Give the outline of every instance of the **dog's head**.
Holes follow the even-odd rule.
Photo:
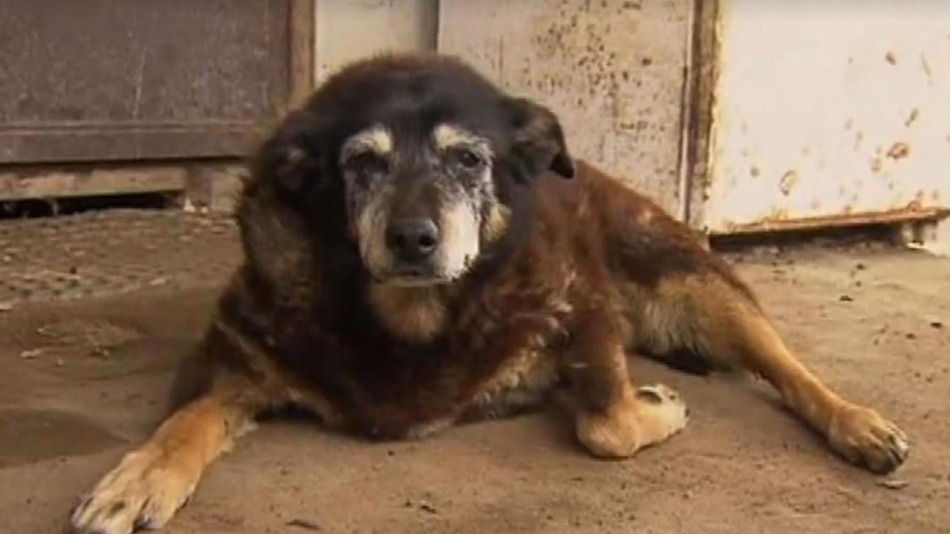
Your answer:
[[[324,225],[331,210],[344,220],[336,221],[355,245],[366,269],[376,281],[402,285],[431,285],[454,281],[465,275],[489,247],[508,232],[512,203],[527,194],[534,180],[548,171],[569,179],[575,173],[558,120],[549,110],[529,100],[509,97],[460,61],[440,56],[410,57],[390,56],[363,61],[347,67],[326,82],[302,109],[289,115],[264,147],[264,173],[303,217],[322,218]],[[342,210],[327,209],[327,198],[342,205]]]

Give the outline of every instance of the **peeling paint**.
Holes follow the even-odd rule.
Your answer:
[[[609,0],[590,2],[579,0],[516,2],[509,0],[454,0],[439,2],[439,51],[462,56],[487,76],[514,93],[539,100],[556,112],[564,124],[568,142],[574,155],[592,160],[630,185],[654,198],[666,209],[676,214],[681,206],[680,175],[680,151],[683,91],[690,23],[691,1],[652,2]],[[504,48],[497,46],[503,37]]]
[[[901,142],[895,142],[889,149],[887,153],[888,157],[895,160],[904,159],[910,155],[910,147],[907,143]]]
[[[788,170],[782,177],[779,183],[779,188],[783,195],[788,196],[799,180],[798,173],[793,170]]]
[[[916,121],[919,116],[919,110],[915,107],[911,112],[904,124],[905,127],[909,127]]]

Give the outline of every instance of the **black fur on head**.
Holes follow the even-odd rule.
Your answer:
[[[544,173],[571,179],[575,171],[558,119],[550,110],[529,100],[506,95],[461,61],[440,55],[394,56],[374,58],[354,63],[328,79],[301,108],[289,114],[262,145],[256,156],[238,215],[249,261],[265,271],[264,276],[281,285],[306,276],[306,265],[315,266],[317,251],[302,244],[311,243],[338,248],[318,262],[336,262],[342,270],[360,271],[379,282],[422,285],[450,282],[468,273],[495,249],[509,248],[530,203],[533,182]],[[280,261],[264,256],[264,249],[280,255]]]

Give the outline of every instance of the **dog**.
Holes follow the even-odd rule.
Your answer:
[[[541,104],[503,92],[462,61],[445,55],[391,55],[372,57],[348,65],[323,83],[303,106],[286,116],[255,153],[236,213],[245,258],[224,291],[203,340],[182,365],[174,385],[177,407],[152,435],[100,481],[70,516],[73,533],[121,534],[163,526],[190,497],[207,466],[263,413],[293,406],[316,414],[326,426],[380,440],[421,438],[459,422],[509,415],[539,407],[559,391],[568,396],[578,442],[596,458],[626,458],[683,430],[690,415],[682,398],[665,385],[634,385],[628,373],[628,354],[634,353],[706,370],[733,369],[759,375],[776,387],[788,408],[822,436],[840,456],[875,473],[890,473],[906,459],[910,444],[902,431],[873,410],[839,397],[798,361],[782,341],[753,294],[726,263],[700,245],[691,231],[652,202],[590,164],[570,156],[557,116]]]

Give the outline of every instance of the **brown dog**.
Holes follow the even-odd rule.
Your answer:
[[[909,452],[903,432],[870,409],[844,400],[822,384],[786,349],[752,294],[724,262],[699,247],[688,230],[651,202],[585,163],[571,160],[556,116],[536,103],[507,96],[459,61],[439,56],[392,56],[355,63],[326,82],[302,109],[287,117],[258,153],[237,214],[246,257],[225,293],[201,346],[184,366],[178,380],[179,410],[98,484],[70,518],[75,532],[113,534],[163,526],[192,494],[205,468],[263,411],[293,405],[313,411],[328,424],[382,439],[423,436],[461,420],[497,416],[534,407],[562,384],[572,396],[577,438],[596,457],[626,457],[683,429],[689,414],[680,396],[662,385],[635,387],[627,371],[627,352],[754,372],[773,384],[791,409],[816,430],[845,458],[881,474],[897,468]]]

